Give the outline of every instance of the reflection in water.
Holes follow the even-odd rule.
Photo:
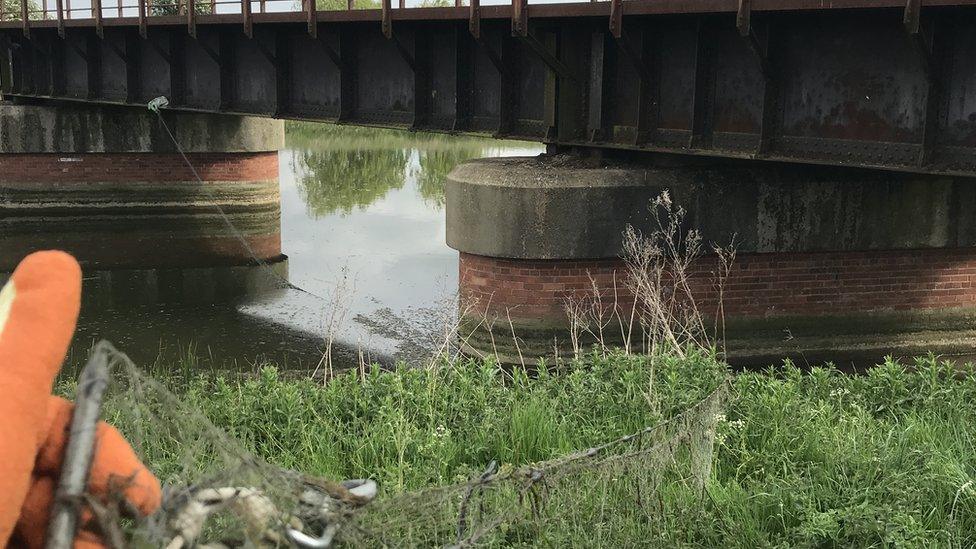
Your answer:
[[[294,172],[301,174],[298,185],[310,215],[317,218],[337,213],[347,215],[356,209],[363,210],[386,196],[390,190],[401,189],[408,177],[407,170],[412,168],[411,157],[416,155],[418,164],[415,177],[417,181],[417,191],[422,199],[435,208],[441,208],[444,204],[444,178],[458,163],[484,155],[482,150],[465,148],[457,150],[414,151],[397,149],[391,150],[357,150],[353,151],[337,150],[296,150]]]
[[[429,203],[439,208],[444,206],[444,184],[446,176],[455,166],[467,160],[485,155],[481,151],[469,149],[460,149],[458,150],[433,150],[421,152],[419,160],[420,172],[418,178],[418,190],[421,197]]]
[[[289,145],[296,147],[294,173],[300,173],[298,184],[311,216],[320,217],[336,213],[349,214],[355,209],[362,210],[380,200],[391,190],[401,189],[408,179],[415,179],[419,196],[432,207],[439,208],[444,205],[444,178],[458,164],[469,159],[491,155],[492,141],[425,135],[415,140],[408,140],[411,134],[392,136],[381,133],[377,139],[363,139],[337,140],[336,133],[347,131],[359,137],[366,130],[326,126],[316,132],[307,128],[298,128],[289,134]],[[458,142],[452,147],[450,139]]]
[[[298,181],[299,188],[310,215],[317,218],[336,213],[349,214],[355,209],[362,209],[382,198],[392,189],[402,189],[409,152],[403,150],[302,150],[295,153],[296,166],[292,168],[298,173],[302,173]]]
[[[72,362],[79,362],[92,341],[108,336],[140,362],[186,360],[188,347],[202,359],[202,367],[249,367],[265,358],[293,368],[315,368],[327,334],[336,337],[337,366],[354,363],[361,347],[368,358],[384,361],[428,348],[438,318],[457,290],[457,253],[445,245],[444,176],[460,162],[475,157],[538,154],[542,146],[489,140],[312,124],[288,124],[286,149],[280,152],[281,250],[288,258],[285,271],[292,288],[251,292],[243,298],[220,303],[139,303],[138,296],[117,296],[115,307],[87,306],[82,317]],[[335,331],[329,328],[339,309],[345,321]]]
[[[289,125],[287,148],[281,155],[282,238],[284,251],[289,257],[290,282],[322,299],[296,293],[275,301],[277,312],[257,307],[252,312],[275,322],[320,334],[328,333],[335,310],[342,310],[345,320],[336,336],[346,349],[363,347],[382,361],[419,353],[430,346],[438,322],[450,310],[457,287],[457,253],[445,245],[444,178],[457,164],[471,158],[509,154],[537,154],[542,147],[487,140],[370,129],[303,124]],[[282,311],[289,311],[289,318],[281,318]]]

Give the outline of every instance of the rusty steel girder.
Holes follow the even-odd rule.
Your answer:
[[[397,9],[384,0],[382,9],[310,12],[313,1],[305,0],[299,13],[252,13],[249,5],[236,14],[190,12],[180,15],[148,16],[142,0],[136,17],[62,18],[43,20],[0,21],[0,82],[4,96],[141,106],[156,96],[167,95],[173,110],[234,113],[446,132],[486,134],[563,145],[867,167],[976,177],[976,0],[905,0],[616,0],[598,3],[483,5]]]

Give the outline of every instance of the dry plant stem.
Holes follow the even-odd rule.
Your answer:
[[[360,337],[357,342],[358,362],[359,374],[361,382],[365,382],[366,370],[366,364],[362,345],[362,341]]]
[[[446,357],[450,359],[459,357],[462,353],[462,348],[473,334],[473,330],[464,338],[460,337],[462,323],[472,309],[472,305],[466,304],[462,309],[460,296],[455,294],[451,302],[454,306],[449,306],[445,312],[444,332],[427,364],[428,369],[434,368],[439,360]],[[480,326],[480,322],[474,329]],[[455,348],[452,353],[452,346]],[[449,311],[453,309],[453,313]]]
[[[719,258],[719,269],[716,282],[718,297],[715,325],[715,335],[721,350],[723,357],[725,354],[725,327],[724,294],[725,284],[731,275],[732,268],[735,262],[736,254],[736,235],[733,235],[729,244],[725,247],[714,246],[714,250]]]
[[[72,417],[69,438],[49,525],[46,545],[47,549],[71,549],[77,531],[79,516],[95,449],[97,424],[100,416],[102,401],[109,382],[108,359],[115,351],[111,344],[103,340],[95,346],[79,378],[78,392]]]
[[[624,235],[624,258],[628,271],[628,284],[634,297],[632,313],[639,321],[638,327],[644,330],[644,346],[651,354],[666,352],[681,358],[686,357],[686,347],[711,348],[711,338],[693,290],[692,265],[702,256],[703,244],[701,235],[697,230],[682,231],[686,211],[672,203],[669,195],[666,191],[650,203],[649,209],[658,229],[646,237],[628,225]],[[720,306],[724,296],[724,283],[731,271],[731,265],[734,260],[734,242],[727,248],[715,248],[720,260],[717,276],[719,302],[718,319],[725,315]]]
[[[569,333],[570,341],[575,357],[579,359],[583,350],[583,335],[589,335],[605,357],[610,347],[607,338],[608,330],[616,320],[625,353],[630,353],[632,333],[635,316],[635,308],[631,307],[630,320],[626,322],[622,316],[616,277],[614,272],[612,288],[602,289],[595,278],[588,272],[590,287],[584,294],[568,293],[563,299],[563,308],[569,322]],[[610,303],[605,302],[605,293],[612,291],[612,299]]]
[[[343,267],[341,276],[337,280],[333,290],[331,304],[325,332],[325,348],[322,356],[311,376],[315,377],[319,369],[323,367],[323,382],[326,382],[333,377],[334,369],[333,348],[335,339],[349,311],[349,303],[355,291],[355,285],[349,287],[348,267]]]
[[[599,286],[596,280],[588,270],[587,273],[593,292],[594,298],[591,309],[593,318],[596,322],[597,333],[593,334],[597,341],[604,357],[608,349],[604,331],[610,324],[612,317],[607,307],[604,306],[603,299],[603,291]],[[617,308],[616,300],[613,304],[613,308]]]
[[[489,318],[490,303],[491,299],[489,301],[485,306],[482,321],[487,329],[491,344],[493,355],[496,363],[500,363],[501,361],[498,353],[493,331],[494,324],[498,317],[494,317]]]
[[[463,354],[463,349],[466,348],[468,341],[474,336],[484,323],[483,319],[477,322],[477,324],[470,328],[467,335],[460,338],[458,342],[458,349],[452,358],[456,359],[461,357]],[[470,311],[470,308],[466,309]]]
[[[450,358],[457,350],[461,322],[467,312],[467,307],[462,312],[462,303],[459,293],[455,292],[452,296],[442,301],[441,305],[438,309],[438,325],[441,329],[439,333],[432,333],[430,349],[432,349],[432,353],[427,364],[428,369],[438,367],[444,359]]]
[[[621,307],[619,303],[619,297],[616,272],[613,277],[613,293],[614,301],[613,314],[616,318],[621,335],[623,347],[623,351],[626,355],[630,355],[632,350],[631,346],[636,307],[631,305],[629,317],[625,325],[625,321],[621,314]]]
[[[506,313],[510,328],[514,344],[516,348],[519,357],[520,363],[523,369],[526,367],[523,355],[520,347],[519,340],[514,327],[510,314],[510,309],[506,308]]]
[[[564,307],[569,323],[569,335],[574,357],[578,359],[581,353],[581,346],[580,342],[581,334],[588,328],[584,325],[586,320],[584,313],[585,305],[584,303],[586,298],[570,294],[564,298]],[[558,341],[554,340],[554,348],[558,348]]]

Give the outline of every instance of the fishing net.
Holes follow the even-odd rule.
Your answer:
[[[634,536],[651,536],[655,518],[665,511],[661,492],[677,486],[700,495],[710,470],[715,429],[727,392],[727,383],[722,382],[712,392],[677,415],[636,432],[578,452],[526,466],[486,463],[482,472],[465,481],[403,493],[389,492],[367,480],[336,482],[269,465],[156,380],[134,365],[124,354],[110,350],[108,382],[101,417],[120,427],[144,461],[150,465],[165,487],[162,509],[147,519],[110,520],[100,525],[112,545],[138,547],[381,547],[554,546],[587,540],[597,545],[634,542]]]

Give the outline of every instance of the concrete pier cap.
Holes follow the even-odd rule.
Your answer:
[[[622,230],[629,223],[645,229],[648,225],[647,201],[665,188],[648,179],[651,174],[643,170],[618,168],[590,169],[571,159],[560,161],[528,157],[480,159],[461,164],[449,174],[445,188],[448,245],[465,253],[491,257],[521,259],[565,259],[618,257],[622,251]]]
[[[0,154],[61,153],[173,153],[178,151],[155,114],[147,109],[117,106],[97,106],[63,103],[28,103],[0,102]],[[284,147],[284,127],[280,120],[230,115],[195,113],[180,113],[163,109],[162,116],[185,153],[225,152],[230,153],[276,152]]]
[[[190,161],[191,170],[156,114],[146,109],[116,106],[94,106],[60,102],[24,103],[0,102],[0,279],[24,256],[37,249],[55,248],[69,251],[78,258],[86,272],[86,297],[104,304],[143,302],[227,301],[274,285],[288,269],[280,239],[280,204],[278,152],[284,145],[284,123],[273,119],[161,111],[166,124]],[[270,266],[276,273],[261,273],[258,263]]]
[[[460,252],[460,291],[465,314],[481,325],[492,315],[514,324],[525,356],[566,353],[568,321],[564,308],[567,296],[591,291],[594,280],[626,303],[628,272],[621,258],[623,229],[629,224],[647,234],[657,228],[648,208],[649,202],[667,190],[674,205],[686,209],[684,230],[697,229],[706,244],[726,245],[735,236],[737,259],[723,290],[727,357],[735,364],[769,364],[787,357],[805,361],[873,362],[890,353],[902,356],[930,352],[969,357],[976,354],[976,231],[976,217],[966,214],[976,208],[976,180],[834,167],[670,157],[591,165],[575,156],[542,156],[535,158],[479,159],[459,166],[446,178],[447,243]],[[469,340],[469,352],[514,356],[514,345],[500,345],[502,333],[476,335]],[[713,255],[705,253],[696,269],[707,306],[715,299],[703,279],[717,266]]]

